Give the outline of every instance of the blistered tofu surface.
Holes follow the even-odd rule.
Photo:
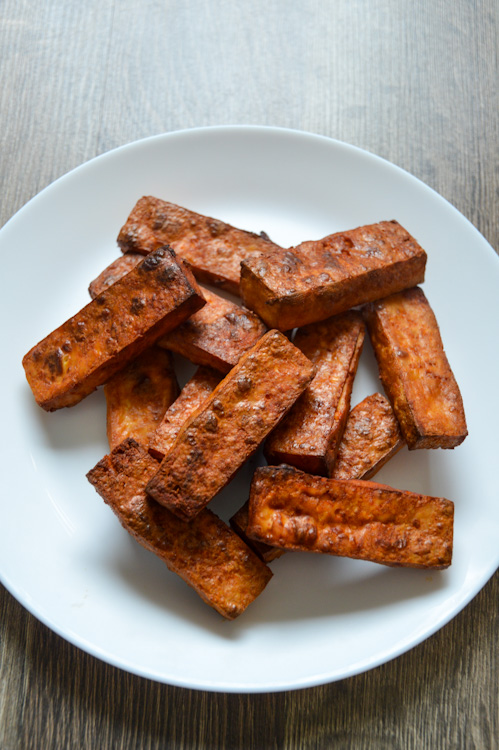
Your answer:
[[[212,367],[224,373],[228,372],[237,362],[243,353],[253,346],[256,342],[267,330],[265,325],[257,315],[202,286],[203,295],[207,304],[184,323],[176,328],[160,340],[160,345],[184,356],[196,364]]]
[[[144,490],[146,482],[156,472],[157,462],[135,441],[130,439],[121,444],[109,455],[103,458],[87,475],[90,482],[116,514],[124,527],[138,542],[161,558],[171,570],[179,575],[210,605],[228,619],[234,619],[260,594],[272,576],[271,571],[258,557],[223,521],[206,509],[191,523],[184,522],[147,496]]]
[[[173,327],[182,322],[205,303],[195,279],[180,266],[171,250],[166,248],[160,248],[142,261],[138,266],[100,294],[75,315],[50,334],[26,354],[23,360],[26,376],[38,403],[48,410],[74,404],[103,383],[125,364]]]
[[[177,254],[189,264],[195,274],[200,280],[219,285],[238,294],[240,275],[240,262],[244,258],[279,247],[260,235],[242,230],[216,219],[196,213],[187,209],[151,196],[144,196],[138,201],[118,235],[118,243],[123,251],[147,253],[166,243],[172,245]]]
[[[163,461],[157,475],[148,483],[148,490],[155,499],[183,517],[193,517],[231,479],[235,472],[257,448],[302,392],[313,376],[314,370],[312,363],[279,331],[270,331],[247,353],[214,390],[204,406],[185,424]]]
[[[405,438],[410,448],[452,448],[461,443],[468,433],[461,394],[445,353],[437,320],[422,290],[417,287],[371,304],[365,308],[365,316],[379,367],[382,383],[391,401]]]
[[[316,241],[308,241],[287,250],[278,250],[254,258],[244,259],[241,270],[241,295],[246,305],[259,314],[266,323],[284,330],[317,321],[424,281],[426,254],[417,242],[397,221],[387,221],[333,234]]]
[[[265,467],[256,470],[251,489],[249,508],[248,536],[265,543],[286,548],[345,556],[395,566],[443,568],[451,564],[452,554],[454,505],[449,500],[421,495],[362,480],[334,480],[303,473],[289,467]]]
[[[316,374],[302,395],[266,441],[265,452],[269,463],[288,463],[312,473],[325,474],[336,453],[349,412],[351,392],[364,338],[364,324],[360,313],[352,311],[297,330],[293,343],[316,365]]]

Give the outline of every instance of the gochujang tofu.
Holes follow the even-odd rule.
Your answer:
[[[241,264],[241,296],[245,305],[258,314],[268,326],[284,331],[325,319],[354,307],[416,285],[424,280],[426,253],[412,236],[397,221],[386,221],[330,235],[318,241],[307,241],[293,248],[276,250],[251,258],[244,259]]]
[[[308,472],[325,475],[332,467],[348,416],[353,383],[364,340],[364,324],[360,313],[351,311],[297,330],[293,343],[314,363],[316,370],[314,378],[286,416],[272,432],[265,444],[265,456],[270,464],[287,463]]]
[[[388,400],[380,392],[367,397],[353,408],[350,412],[336,458],[331,470],[329,476],[336,479],[368,479],[375,475],[402,447],[404,443],[396,417]]]
[[[173,445],[180,430],[187,421],[206,401],[220,381],[222,376],[217,372],[209,368],[200,366],[192,377],[183,387],[178,397],[167,410],[149,441],[149,451],[155,458],[162,459]]]
[[[180,256],[188,263],[199,280],[222,287],[236,294],[239,292],[240,264],[242,259],[278,248],[263,233],[259,235],[254,233],[238,229],[217,219],[202,215],[152,196],[144,196],[138,201],[118,235],[118,244],[124,252],[137,252],[145,254],[164,244],[170,244]]]
[[[202,292],[207,304],[184,323],[173,330],[159,341],[159,345],[184,356],[195,364],[208,366],[226,374],[237,362],[242,354],[254,345],[266,331],[265,324],[253,313],[203,287]]]
[[[270,570],[246,544],[221,520],[206,508],[190,524],[181,520],[150,498],[144,490],[146,482],[156,471],[157,463],[138,442],[132,439],[127,439],[99,462],[87,475],[90,482],[116,515],[125,529],[144,547],[162,559],[170,570],[176,573],[199,594],[201,598],[224,617],[231,620],[241,614],[252,601],[262,592],[272,575]]]
[[[151,346],[107,381],[104,387],[107,410],[107,436],[111,450],[128,437],[132,437],[146,446],[166,412],[178,395],[178,386],[171,354],[158,346]]]
[[[249,506],[248,536],[260,542],[288,549],[314,552],[365,560],[386,565],[431,569],[443,569],[450,565],[452,559],[454,504],[445,498],[433,497],[395,489],[384,485],[362,480],[338,480],[307,474],[290,467],[262,467],[256,470],[251,488]]]
[[[162,247],[153,252],[131,271],[106,289],[81,310],[29,351],[23,359],[26,376],[38,404],[48,411],[76,404],[162,336],[184,321],[206,303],[192,274],[178,262],[170,247]]]
[[[381,381],[399,422],[402,434],[410,449],[425,448],[453,448],[462,443],[468,433],[461,394],[445,353],[437,320],[423,291],[417,287],[367,305],[363,311],[378,364]]]
[[[147,490],[156,500],[184,519],[193,518],[230,480],[241,466],[254,452],[307,386],[314,374],[313,364],[279,331],[269,331],[246,353],[215,389],[202,408],[198,410],[182,428],[173,445],[165,456],[156,475],[148,483]]]

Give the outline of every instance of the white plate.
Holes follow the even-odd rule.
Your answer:
[[[460,213],[420,181],[378,157],[327,138],[286,130],[256,127],[220,127],[172,133],[133,143],[94,159],[56,181],[21,209],[0,232],[4,285],[2,297],[3,345],[2,522],[0,526],[0,567],[3,583],[29,611],[66,639],[99,658],[128,671],[170,684],[215,691],[254,692],[300,688],[345,678],[390,660],[428,637],[458,613],[490,578],[499,564],[499,509],[496,474],[499,416],[497,378],[499,328],[499,261],[491,247]],[[84,477],[106,451],[104,399],[100,390],[74,408],[47,415],[35,405],[20,365],[23,353],[87,302],[87,283],[118,255],[115,238],[136,200],[144,194],[152,194],[250,230],[266,230],[277,243],[289,245],[367,223],[396,218],[422,243],[429,257],[424,288],[440,322],[447,353],[463,393],[470,436],[456,451],[403,451],[378,475],[379,480],[401,488],[447,497],[455,502],[454,564],[445,572],[402,570],[320,555],[290,554],[273,563],[274,577],[264,592],[236,622],[225,622],[159,561],[130,538]],[[225,519],[246,499],[253,461],[212,505]],[[363,354],[351,404],[380,388],[369,344]]]

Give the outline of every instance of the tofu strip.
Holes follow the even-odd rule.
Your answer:
[[[110,286],[125,275],[139,264],[144,258],[143,254],[135,253],[125,253],[117,258],[102,271],[89,285],[89,294],[92,300]]]
[[[391,566],[442,569],[450,566],[452,558],[454,505],[447,499],[422,495],[363,480],[336,480],[307,474],[290,467],[262,467],[256,470],[251,487],[249,506],[248,536],[260,542],[284,548],[321,553],[364,560]]]
[[[364,307],[364,315],[378,364],[381,381],[399,422],[401,431],[410,449],[431,448],[453,448],[462,443],[468,433],[461,394],[445,353],[437,321],[424,293],[418,286]]]
[[[265,324],[252,312],[201,286],[203,295],[207,304],[182,324],[160,339],[159,345],[184,356],[195,364],[211,367],[226,374],[237,362],[243,353],[253,346],[267,330]]]
[[[151,346],[107,381],[104,387],[107,411],[107,436],[111,450],[129,436],[146,445],[163,418],[166,411],[176,399],[179,389],[173,365],[172,354],[157,346]]]
[[[156,475],[148,482],[147,491],[159,502],[184,519],[193,518],[230,480],[241,466],[255,451],[271,430],[289,409],[311,380],[314,373],[313,364],[279,331],[269,331],[241,358],[237,364],[215,389],[204,405],[184,425],[170,450],[165,456]]]
[[[117,240],[122,252],[137,252],[146,254],[164,244],[170,244],[181,258],[187,262],[195,275],[200,281],[221,287],[235,294],[239,294],[240,272],[240,263],[243,258],[261,254],[278,247],[264,235],[242,230],[216,219],[202,215],[152,196],[145,196],[139,199],[119,233]]]
[[[396,221],[386,221],[330,235],[318,241],[309,241],[287,250],[270,250],[265,254],[244,259],[241,264],[241,296],[245,305],[258,314],[269,327],[285,331],[325,319],[354,307],[416,285],[424,280],[426,254],[413,237]]]
[[[192,274],[178,262],[172,249],[166,246],[155,251],[127,274],[100,294],[76,314],[29,351],[22,360],[26,376],[38,404],[48,411],[76,404],[111,377],[119,370],[163,335],[184,321],[206,303]]]
[[[149,451],[152,456],[160,460],[172,447],[179,432],[187,421],[206,401],[220,381],[222,376],[212,369],[200,366],[182,389],[178,397],[166,411],[161,421],[149,441]]]
[[[96,465],[87,475],[89,481],[114,512],[125,529],[144,547],[162,559],[170,570],[176,573],[199,594],[202,599],[224,617],[231,620],[241,614],[252,601],[262,592],[272,575],[271,571],[257,556],[229,527],[207,508],[190,523],[182,521],[149,497],[144,490],[146,482],[156,472],[157,462],[134,439],[127,439]]]
[[[265,456],[270,464],[286,463],[311,473],[326,475],[333,464],[348,416],[353,383],[363,345],[365,328],[360,312],[351,311],[297,330],[293,343],[317,366],[314,378],[286,416],[272,432],[265,444]]]
[[[330,478],[341,479],[368,479],[375,475],[387,462],[394,455],[403,447],[404,443],[396,417],[388,400],[380,392],[367,397],[351,410],[339,447],[336,459],[329,474]]]

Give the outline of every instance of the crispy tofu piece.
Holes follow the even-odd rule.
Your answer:
[[[275,250],[242,261],[240,294],[245,305],[258,314],[269,327],[284,331],[325,319],[359,305],[372,301],[417,284],[424,280],[426,254],[413,237],[396,221],[386,221],[330,235],[320,240],[305,242],[294,248]]]
[[[138,266],[105,290],[81,310],[30,350],[23,359],[26,376],[38,404],[48,411],[76,404],[162,336],[185,320],[206,303],[192,274],[179,264],[172,249],[164,246],[145,258]]]
[[[220,381],[222,376],[212,369],[201,366],[196,371],[192,377],[183,387],[178,397],[167,410],[149,441],[149,453],[160,461],[171,448],[175,441],[178,434],[185,423],[206,401]]]
[[[231,620],[240,615],[253,600],[262,592],[272,575],[271,571],[243,541],[221,520],[207,508],[190,523],[184,522],[151,499],[144,490],[145,484],[157,469],[157,463],[140,444],[132,439],[127,439],[106,456],[86,475],[99,494],[115,513],[124,528],[144,547],[162,559],[170,570],[176,573],[199,594],[202,599],[224,617]]]
[[[145,254],[166,243],[171,245],[180,257],[190,265],[194,274],[200,281],[224,288],[236,294],[239,294],[240,264],[242,259],[278,248],[264,233],[260,235],[235,228],[228,224],[213,218],[199,214],[179,206],[151,196],[144,196],[138,201],[118,235],[118,244],[124,252],[137,252]]]
[[[399,422],[402,433],[410,449],[429,448],[453,448],[462,443],[468,433],[461,394],[445,353],[437,321],[423,291],[417,287],[391,296],[365,307],[364,314],[378,364],[381,381]]]
[[[256,342],[267,330],[265,324],[253,313],[203,287],[202,292],[207,304],[182,324],[163,337],[158,343],[165,348],[182,355],[196,364],[209,366],[226,374],[237,362],[243,353],[253,346]]]
[[[107,434],[109,445],[111,450],[128,437],[132,437],[141,443],[146,445],[160,423],[166,411],[176,399],[179,390],[171,354],[157,346],[151,346],[108,380],[104,387],[107,409]]]
[[[244,542],[250,546],[263,561],[267,563],[271,562],[284,554],[285,550],[281,548],[271,546],[267,544],[256,541],[247,536],[247,530],[249,515],[249,502],[247,501],[229,520],[231,526],[236,533],[242,538]]]
[[[268,331],[239,361],[214,390],[203,407],[197,410],[180,431],[174,444],[164,458],[156,475],[148,482],[147,489],[152,497],[183,519],[191,519],[226,485],[242,465],[255,451],[271,430],[284,415],[312,379],[314,372],[313,364],[279,331]]]
[[[262,467],[256,470],[250,491],[248,535],[257,541],[287,549],[300,550],[365,560],[386,565],[431,569],[446,569],[452,562],[454,505],[450,500],[395,489],[378,483],[360,480],[337,480],[303,473],[291,467]]]
[[[404,443],[396,417],[388,400],[381,393],[376,393],[367,397],[351,410],[347,422],[335,461],[329,474],[332,479],[368,479],[375,475],[387,462],[394,455],[403,447]]]
[[[93,299],[110,286],[125,275],[142,261],[144,256],[138,253],[125,253],[116,259],[110,264],[89,284],[89,295]]]
[[[327,475],[333,465],[349,412],[352,387],[364,341],[365,329],[361,314],[354,310],[296,330],[294,344],[316,365],[316,375],[286,416],[272,432],[266,441],[264,451],[269,464],[285,463],[314,474]]]

